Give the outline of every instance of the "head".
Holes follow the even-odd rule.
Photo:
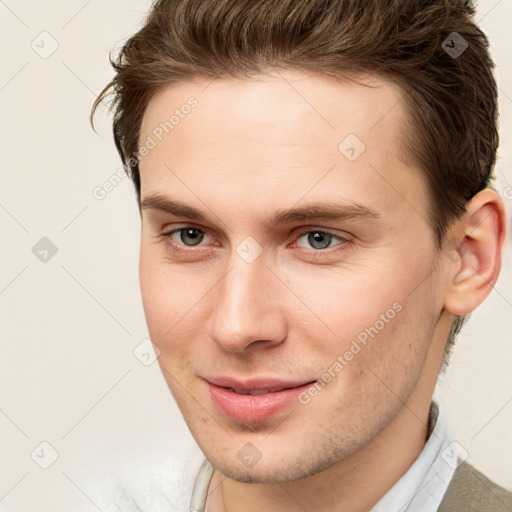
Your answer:
[[[114,65],[117,74],[96,100],[94,109],[114,90],[114,141],[135,186],[142,221],[140,277],[144,308],[152,341],[160,350],[159,365],[194,437],[212,463],[233,478],[248,481],[290,481],[318,472],[353,453],[376,436],[397,414],[420,384],[431,388],[465,316],[484,300],[498,277],[504,230],[504,205],[490,186],[498,141],[496,126],[496,88],[486,38],[473,21],[474,10],[462,2],[444,0],[415,2],[398,1],[224,0],[155,1],[143,27],[124,46]],[[259,385],[253,378],[269,377],[304,386],[293,406],[249,422],[227,416],[218,408],[212,387],[222,376]],[[237,452],[250,441],[263,459],[253,467],[244,466]],[[461,39],[468,45],[457,57],[446,49],[461,49]]]

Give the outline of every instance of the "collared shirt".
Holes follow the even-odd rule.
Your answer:
[[[444,418],[440,413],[438,404],[433,401],[430,408],[427,441],[421,453],[406,472],[373,508],[371,512],[437,512],[440,504],[457,467],[468,455],[460,444],[454,441]],[[189,507],[189,512],[205,512],[208,489],[213,473],[213,466],[205,459],[196,478]]]
[[[437,512],[440,504],[457,467],[461,462],[467,458],[467,453],[459,443],[454,440],[444,417],[440,414],[439,405],[432,401],[429,414],[429,429],[428,438],[421,453],[406,472],[373,508],[371,512]]]

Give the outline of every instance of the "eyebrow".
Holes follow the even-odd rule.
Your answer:
[[[317,220],[336,221],[357,218],[363,218],[378,219],[382,215],[370,207],[358,203],[348,202],[338,202],[329,200],[281,210],[277,211],[267,218],[265,222],[266,226],[271,229],[282,224],[312,220]],[[213,222],[210,216],[202,210],[188,205],[180,201],[172,199],[157,193],[152,193],[142,199],[141,204],[141,209],[153,209],[177,216],[199,221],[204,222]]]

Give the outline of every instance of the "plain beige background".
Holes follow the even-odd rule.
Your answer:
[[[100,200],[93,193],[119,172],[120,162],[113,143],[108,116],[97,117],[99,136],[93,133],[87,120],[92,101],[113,74],[108,59],[109,50],[139,28],[150,2],[146,0],[56,0],[50,1],[0,0],[0,34],[2,58],[0,72],[0,231],[2,235],[0,253],[0,511],[55,512],[63,510],[98,510],[90,500],[87,468],[97,467],[99,479],[105,458],[115,465],[135,454],[161,452],[164,457],[192,440],[155,362],[147,367],[144,340],[147,335],[138,286],[138,249],[140,225],[133,186],[125,177]],[[512,379],[511,364],[512,270],[509,238],[502,275],[486,303],[476,311],[458,341],[452,362],[438,390],[440,402],[471,462],[502,485],[512,488]],[[506,198],[508,213],[512,212],[512,67],[510,60],[512,1],[480,0],[477,19],[491,41],[500,91],[502,145],[497,170],[497,188]],[[71,509],[62,504],[75,503]]]

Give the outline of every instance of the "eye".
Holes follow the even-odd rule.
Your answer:
[[[306,241],[315,251],[311,252],[320,252],[331,247],[338,245],[342,246],[342,248],[346,248],[346,245],[351,241],[348,239],[334,234],[326,231],[318,230],[308,230],[310,231],[305,231],[300,234],[298,241],[306,237]],[[331,246],[331,243],[337,240],[342,242]],[[305,247],[300,245],[299,245],[299,247]]]
[[[168,240],[170,244],[175,244],[188,246],[192,247],[197,246],[202,242],[206,234],[205,232],[197,228],[189,226],[173,230],[167,233],[163,233],[162,236]],[[175,237],[174,235],[179,235]]]

